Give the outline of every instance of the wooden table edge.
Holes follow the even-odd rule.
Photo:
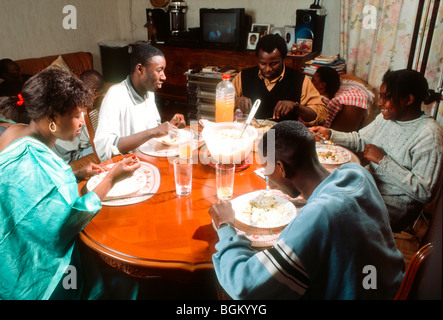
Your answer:
[[[80,240],[87,246],[99,254],[103,260],[113,267],[114,267],[134,276],[143,277],[156,275],[169,274],[169,272],[177,272],[178,270],[184,273],[192,273],[202,271],[214,270],[212,261],[204,261],[195,263],[183,261],[170,261],[146,259],[131,256],[106,247],[98,243],[89,237],[85,231],[82,231],[79,235]]]

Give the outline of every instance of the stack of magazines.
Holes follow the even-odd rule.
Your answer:
[[[334,68],[340,74],[346,73],[346,69],[345,60],[340,58],[339,55],[319,55],[321,56],[317,56],[314,60],[307,61],[303,70],[304,73],[311,76],[315,73],[318,68],[322,66],[328,66]]]

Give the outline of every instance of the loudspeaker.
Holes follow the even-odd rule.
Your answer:
[[[157,30],[157,34],[156,36],[157,42],[161,43],[165,43],[168,39],[170,36],[170,20],[169,13],[164,11],[163,9],[148,9],[150,8],[146,9],[147,21],[149,21],[151,16],[153,21],[153,22]]]
[[[322,50],[323,39],[325,22],[325,15],[318,15],[317,10],[299,9],[296,12],[296,18],[295,41],[299,39],[313,39],[312,51],[320,53]]]

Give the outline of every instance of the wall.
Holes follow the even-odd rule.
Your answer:
[[[188,6],[187,19],[187,28],[199,27],[199,8],[245,8],[247,13],[252,16],[253,23],[271,24],[276,27],[283,27],[286,25],[295,25],[296,13],[296,9],[307,9],[314,2],[311,0],[210,0],[185,0]],[[152,6],[148,0],[127,0],[128,9],[120,11],[120,21],[127,21],[124,26],[122,24],[122,34],[124,39],[131,40],[147,40],[147,32],[143,25],[146,23],[146,8],[151,8]],[[328,13],[326,20],[325,33],[323,47],[323,54],[337,54],[339,50],[340,12],[340,0],[329,0],[320,2],[322,6],[327,9]],[[132,24],[128,23],[130,20],[130,12],[132,12]]]
[[[130,41],[147,40],[147,32],[144,26],[146,22],[146,8],[152,7],[149,0],[40,0],[36,1],[26,0],[0,0],[0,26],[2,42],[0,49],[0,58],[20,59],[80,51],[87,51],[93,53],[94,63],[94,68],[101,71],[100,52],[98,42],[105,40],[123,40]],[[188,0],[188,27],[199,27],[199,8],[204,7],[229,8],[234,7],[245,7],[247,13],[251,15],[254,23],[270,24],[274,26],[295,25],[295,11],[299,8],[308,8],[313,1],[308,0]],[[339,0],[324,1],[323,6],[329,11],[326,20],[326,32],[324,37],[323,54],[336,54],[339,50]],[[77,10],[77,30],[65,30],[62,24],[63,18],[67,15],[62,12],[65,5],[74,5]]]
[[[119,16],[117,8],[121,1],[117,0],[40,0],[36,1],[26,0],[0,0],[0,25],[1,35],[0,58],[10,58],[16,60],[26,58],[82,51],[92,52],[94,60],[94,68],[101,70],[99,49],[98,42],[102,40],[121,38]],[[69,4],[75,6],[77,10],[77,30],[65,30],[62,24],[63,18],[67,15],[62,12],[64,6]]]

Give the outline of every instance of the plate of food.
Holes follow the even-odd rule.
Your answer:
[[[256,129],[261,131],[266,132],[273,126],[276,124],[277,124],[277,122],[265,119],[261,120],[262,119],[255,119],[251,122],[250,126],[251,125],[256,128]]]
[[[157,138],[153,138],[153,139],[162,144],[166,146],[173,146],[178,144],[178,136],[174,136],[176,137],[169,135],[168,135],[161,137]]]
[[[236,198],[231,201],[235,214],[235,227],[247,233],[262,235],[272,235],[280,232],[297,216],[297,208],[289,200],[271,193],[260,190],[243,195]]]
[[[135,171],[133,175],[116,183],[108,193],[106,197],[116,197],[128,195],[134,193],[138,191],[146,185],[146,176],[141,172]],[[87,183],[87,188],[89,192],[93,190],[98,185],[101,183],[108,173],[108,170],[98,175],[91,177]],[[115,164],[111,164],[107,166],[110,169]]]
[[[160,174],[158,168],[151,164],[146,162],[141,162],[141,167],[135,171],[133,175],[116,183],[112,189],[108,193],[104,200],[103,198],[102,204],[110,206],[118,206],[136,203],[146,200],[153,196],[158,189],[160,184]],[[90,193],[105,177],[108,173],[108,170],[98,175],[91,177],[85,186]],[[105,167],[110,169],[115,164],[110,164]]]
[[[154,140],[155,140],[162,144],[166,146],[177,146],[179,143],[179,139],[183,139],[187,140],[191,138],[192,138],[192,133],[190,130],[186,129],[180,129],[176,132],[178,133],[174,135],[169,134],[162,137],[154,138]]]
[[[317,153],[320,163],[324,164],[333,165],[340,165],[349,162],[351,159],[351,154],[349,151],[342,147],[334,145],[321,144],[317,144],[316,149]]]

